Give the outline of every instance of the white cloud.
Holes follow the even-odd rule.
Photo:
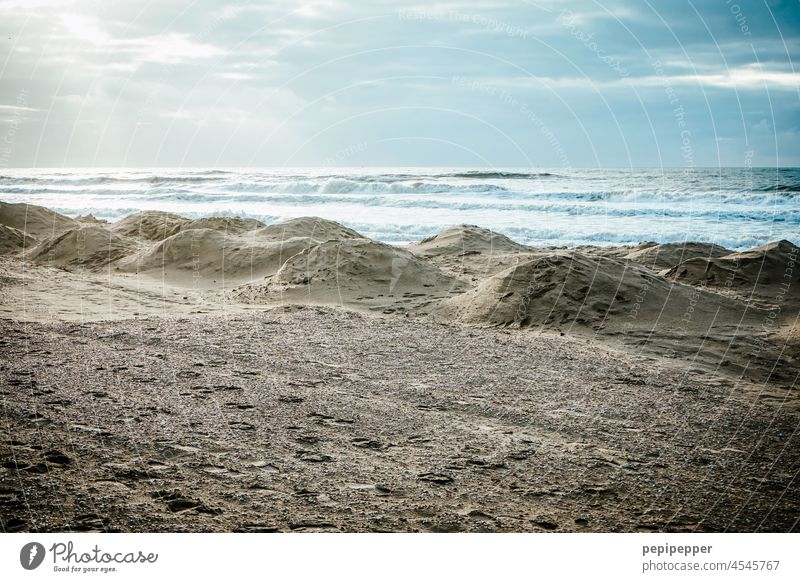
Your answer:
[[[18,15],[22,14],[27,15],[34,15],[41,14],[41,9],[51,9],[57,7],[62,7],[74,4],[72,0],[5,0],[0,2],[0,13],[4,12],[11,13]]]
[[[687,85],[724,88],[742,90],[800,90],[800,73],[784,71],[773,71],[765,70],[754,65],[750,65],[716,73],[706,73],[656,76],[634,77],[625,80],[624,84],[636,86],[646,86]]]
[[[715,73],[708,72],[693,74],[676,74],[634,76],[622,78],[596,79],[589,76],[583,77],[556,77],[538,76],[495,79],[475,79],[479,82],[500,87],[527,87],[545,86],[551,88],[588,89],[606,89],[631,86],[638,87],[687,86],[685,85],[724,88],[742,90],[800,90],[800,72],[767,70],[756,65],[749,65]]]
[[[122,37],[111,34],[108,29],[113,23],[100,21],[92,17],[79,14],[65,14],[60,17],[61,30],[66,34],[60,40],[82,41],[83,45],[74,46],[74,53],[84,52],[87,44],[91,47],[90,52],[113,55],[113,61],[99,65],[99,69],[129,72],[135,70],[144,63],[174,64],[217,57],[227,54],[225,50],[209,43],[194,41],[189,34],[173,32],[136,37]]]
[[[220,78],[224,79],[237,81],[250,80],[256,77],[253,75],[247,73],[235,72],[224,72],[219,75]]]
[[[5,105],[0,104],[0,110],[6,110],[14,112],[20,112],[24,111],[29,112],[38,111],[37,109],[25,106]]]
[[[66,31],[71,36],[98,46],[106,46],[110,44],[112,39],[106,32],[102,30],[99,23],[96,19],[83,15],[72,13],[61,15],[60,21],[61,25]]]

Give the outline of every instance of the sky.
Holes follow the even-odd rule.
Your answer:
[[[421,3],[380,0],[159,1],[79,0],[0,0],[0,167],[480,166],[485,167],[587,167],[800,166],[800,2],[796,0],[612,0],[596,1],[458,0]]]

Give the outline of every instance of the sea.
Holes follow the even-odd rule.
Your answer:
[[[69,216],[90,215],[112,222],[142,209],[168,211],[192,218],[220,215],[250,217],[273,223],[300,216],[316,216],[340,222],[371,238],[393,244],[405,244],[428,237],[454,224],[474,224],[500,232],[519,242],[534,246],[628,245],[643,242],[708,241],[737,251],[783,238],[800,245],[800,168],[625,168],[617,169],[531,168],[318,168],[230,168],[208,169],[174,168],[120,169],[0,169],[0,201],[23,202],[44,206]]]

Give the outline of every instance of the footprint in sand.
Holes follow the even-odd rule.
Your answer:
[[[322,440],[319,436],[310,434],[305,434],[297,436],[293,439],[299,443],[309,445],[313,445],[318,443]]]
[[[218,514],[223,512],[218,509],[214,509],[209,507],[200,501],[192,499],[184,495],[178,490],[157,490],[150,493],[152,498],[162,501],[166,504],[168,509],[174,513],[181,513],[186,511],[195,510],[202,513]]]
[[[298,453],[298,458],[303,461],[316,463],[329,462],[333,461],[333,459],[330,455],[315,453],[307,451],[302,451]]]
[[[387,487],[380,485],[376,484],[356,483],[352,483],[348,485],[349,488],[354,490],[359,491],[369,492],[379,496],[388,496],[392,495],[392,490]]]
[[[443,485],[451,483],[454,481],[452,477],[444,474],[434,473],[424,473],[417,476],[418,480],[423,481],[430,482],[439,485]]]
[[[362,437],[352,439],[352,443],[354,447],[376,450],[383,450],[385,446],[378,441]]]
[[[236,430],[247,431],[255,431],[256,427],[252,424],[247,422],[239,421],[232,421],[228,423],[229,427]]]

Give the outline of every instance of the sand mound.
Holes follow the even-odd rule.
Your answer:
[[[315,244],[313,240],[296,237],[282,241],[265,241],[248,236],[232,235],[208,228],[189,228],[171,236],[144,252],[121,261],[118,266],[121,271],[152,275],[178,284],[207,285],[220,284],[225,280],[234,283],[244,282],[274,274],[288,258]]]
[[[463,287],[460,282],[436,267],[418,258],[408,251],[366,239],[352,239],[326,242],[304,250],[286,261],[279,271],[263,285],[253,286],[241,290],[239,298],[254,302],[308,302],[320,304],[338,304],[361,309],[381,309],[387,312],[415,309],[437,298],[446,297],[450,291]]]
[[[469,292],[446,301],[437,311],[440,315],[466,323],[478,324],[527,326],[555,323],[597,323],[610,311],[617,311],[621,302],[627,302],[645,285],[655,286],[659,295],[667,292],[668,282],[659,279],[643,268],[605,257],[590,256],[585,254],[564,252],[550,254],[527,261],[494,275]]]
[[[407,251],[385,244],[367,240],[352,240],[350,241],[329,241],[311,248],[295,256],[284,265],[276,275],[278,281],[288,284],[300,284],[312,286],[318,284],[328,287],[332,284],[336,286],[349,286],[358,285],[361,278],[373,286],[385,286],[387,291],[421,287],[432,287],[450,283],[450,279],[439,270],[420,260]]]
[[[35,240],[20,230],[6,225],[0,224],[0,254],[10,254],[35,245]]]
[[[786,353],[764,326],[770,312],[765,308],[746,304],[735,297],[670,281],[635,263],[619,259],[577,252],[561,251],[529,260],[497,274],[462,295],[443,300],[432,312],[435,318],[475,325],[488,325],[546,329],[563,333],[588,334],[593,341],[601,335],[614,343],[663,358],[671,358],[715,374],[721,369],[753,378],[791,381],[800,363]]]
[[[72,219],[42,207],[23,203],[10,203],[0,202],[0,224],[14,228],[21,231],[27,235],[37,238],[43,238],[61,233],[66,229],[76,226],[76,222]]]
[[[189,219],[170,213],[158,211],[146,211],[130,215],[113,224],[110,229],[119,235],[139,238],[152,241],[161,241],[177,233],[186,225],[192,223]]]
[[[426,257],[433,257],[445,255],[488,254],[500,254],[526,252],[532,249],[515,242],[504,235],[473,225],[463,224],[449,228],[434,236],[423,240],[416,244],[409,246],[409,250],[415,254]]]
[[[771,293],[770,288],[780,285],[790,285],[789,292],[800,293],[800,248],[788,241],[783,240],[742,252],[733,253],[717,258],[696,258],[687,260],[667,271],[666,276],[674,280],[690,284],[736,290],[741,293]]]
[[[730,250],[715,244],[694,242],[685,242],[683,243],[670,243],[650,245],[636,250],[625,255],[624,258],[631,260],[656,271],[660,271],[674,267],[684,261],[695,258],[716,258],[731,254]]]
[[[135,246],[132,242],[100,226],[92,225],[85,225],[72,228],[61,234],[45,241],[33,249],[29,258],[37,262],[51,266],[64,267],[81,267],[89,269],[95,269],[105,266],[134,252]]]
[[[317,218],[302,218],[268,226],[257,220],[238,217],[213,217],[191,220],[172,214],[160,212],[144,212],[127,217],[114,225],[115,232],[123,232],[149,240],[159,241],[153,247],[119,262],[117,266],[121,272],[145,274],[163,279],[175,284],[208,287],[218,286],[223,283],[237,285],[274,275],[289,258],[326,240],[364,240],[358,233],[334,222]]]
[[[310,238],[322,242],[333,240],[364,239],[359,233],[336,222],[316,217],[301,217],[284,222],[270,225],[257,231],[258,235],[277,240],[284,240],[296,237]]]
[[[77,216],[74,220],[81,223],[103,225],[108,224],[108,220],[100,219],[96,218],[92,213],[87,215],[83,215]]]
[[[551,254],[527,261],[495,275],[463,295],[446,300],[436,311],[438,315],[450,320],[473,324],[528,326],[571,326],[575,324],[616,333],[650,326],[657,321],[661,327],[700,328],[709,325],[717,308],[737,310],[732,301],[718,295],[703,292],[684,285],[676,285],[638,265],[612,258],[565,251]]]
[[[236,234],[251,231],[265,227],[264,223],[256,219],[237,217],[209,217],[191,221],[188,225],[183,226],[183,230],[190,229],[209,229],[232,234]]]

